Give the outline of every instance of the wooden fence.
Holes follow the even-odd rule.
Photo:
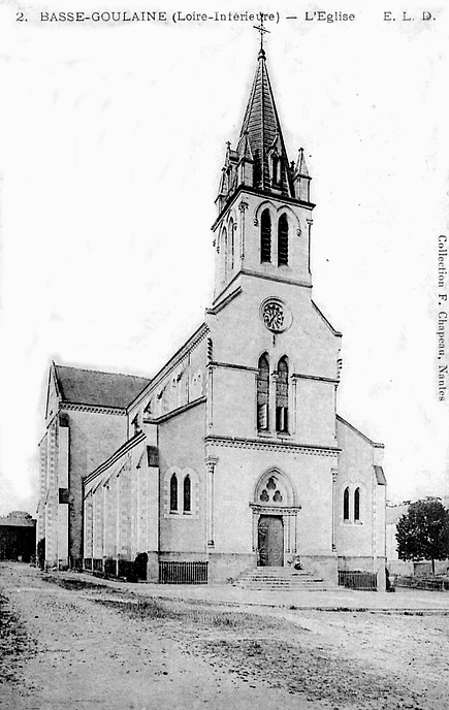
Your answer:
[[[394,586],[398,587],[432,591],[449,591],[449,577],[436,577],[428,578],[396,575],[391,580]]]

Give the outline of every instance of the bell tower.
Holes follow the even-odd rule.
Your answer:
[[[255,76],[235,150],[228,141],[216,202],[218,215],[213,227],[216,256],[214,306],[226,298],[240,275],[255,276],[311,287],[310,256],[310,241],[313,205],[310,200],[310,177],[303,148],[299,149],[296,163],[289,160],[267,67],[266,53],[261,43]]]

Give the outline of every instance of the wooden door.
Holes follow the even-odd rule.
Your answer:
[[[259,561],[259,566],[283,566],[284,548],[284,538],[283,521],[281,517],[277,516],[261,515],[258,524],[258,539]]]

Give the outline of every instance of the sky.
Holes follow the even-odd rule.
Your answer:
[[[0,515],[20,508],[34,514],[37,503],[37,445],[44,432],[44,410],[48,369],[52,360],[63,364],[151,377],[199,324],[212,296],[213,273],[212,224],[216,216],[215,200],[228,139],[235,146],[256,65],[259,37],[251,21],[182,20],[193,7],[187,0],[145,8],[167,12],[166,22],[41,22],[40,13],[68,10],[63,1],[37,2],[20,17],[16,3],[0,5],[1,330]],[[345,12],[355,12],[355,21],[305,20],[320,8],[313,3],[280,3],[253,8],[238,0],[231,5],[220,1],[193,4],[206,12],[274,12],[266,40],[267,62],[290,160],[303,145],[312,177],[312,200],[316,203],[312,240],[313,298],[337,330],[343,331],[343,370],[338,395],[338,412],[374,440],[385,443],[384,465],[390,502],[448,493],[449,404],[438,400],[437,328],[439,311],[437,270],[438,238],[448,230],[449,10],[435,7],[432,19],[421,21],[421,12],[409,5],[410,20],[403,20],[401,2],[394,0],[387,5],[395,19],[384,20],[384,8],[369,7],[361,0],[345,4]],[[104,2],[95,10],[143,10],[126,2]],[[76,2],[76,9],[92,13],[93,3]],[[329,2],[328,14],[342,9]]]

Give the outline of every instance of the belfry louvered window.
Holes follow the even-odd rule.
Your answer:
[[[253,173],[253,187],[260,187],[262,180],[262,168],[260,156],[259,151],[255,150],[254,154]]]
[[[271,262],[271,217],[268,208],[262,212],[261,219],[260,247],[261,249],[261,262]]]
[[[279,360],[276,385],[276,431],[280,433],[284,433],[288,432],[288,362],[285,356]]]
[[[257,389],[257,427],[259,431],[269,430],[269,365],[268,356],[265,354],[260,357],[258,366]]]
[[[272,181],[274,186],[281,186],[281,157],[275,154],[272,159]]]
[[[278,265],[288,265],[288,260],[289,256],[288,249],[289,246],[288,241],[288,221],[287,217],[284,213],[280,218],[278,224]]]

